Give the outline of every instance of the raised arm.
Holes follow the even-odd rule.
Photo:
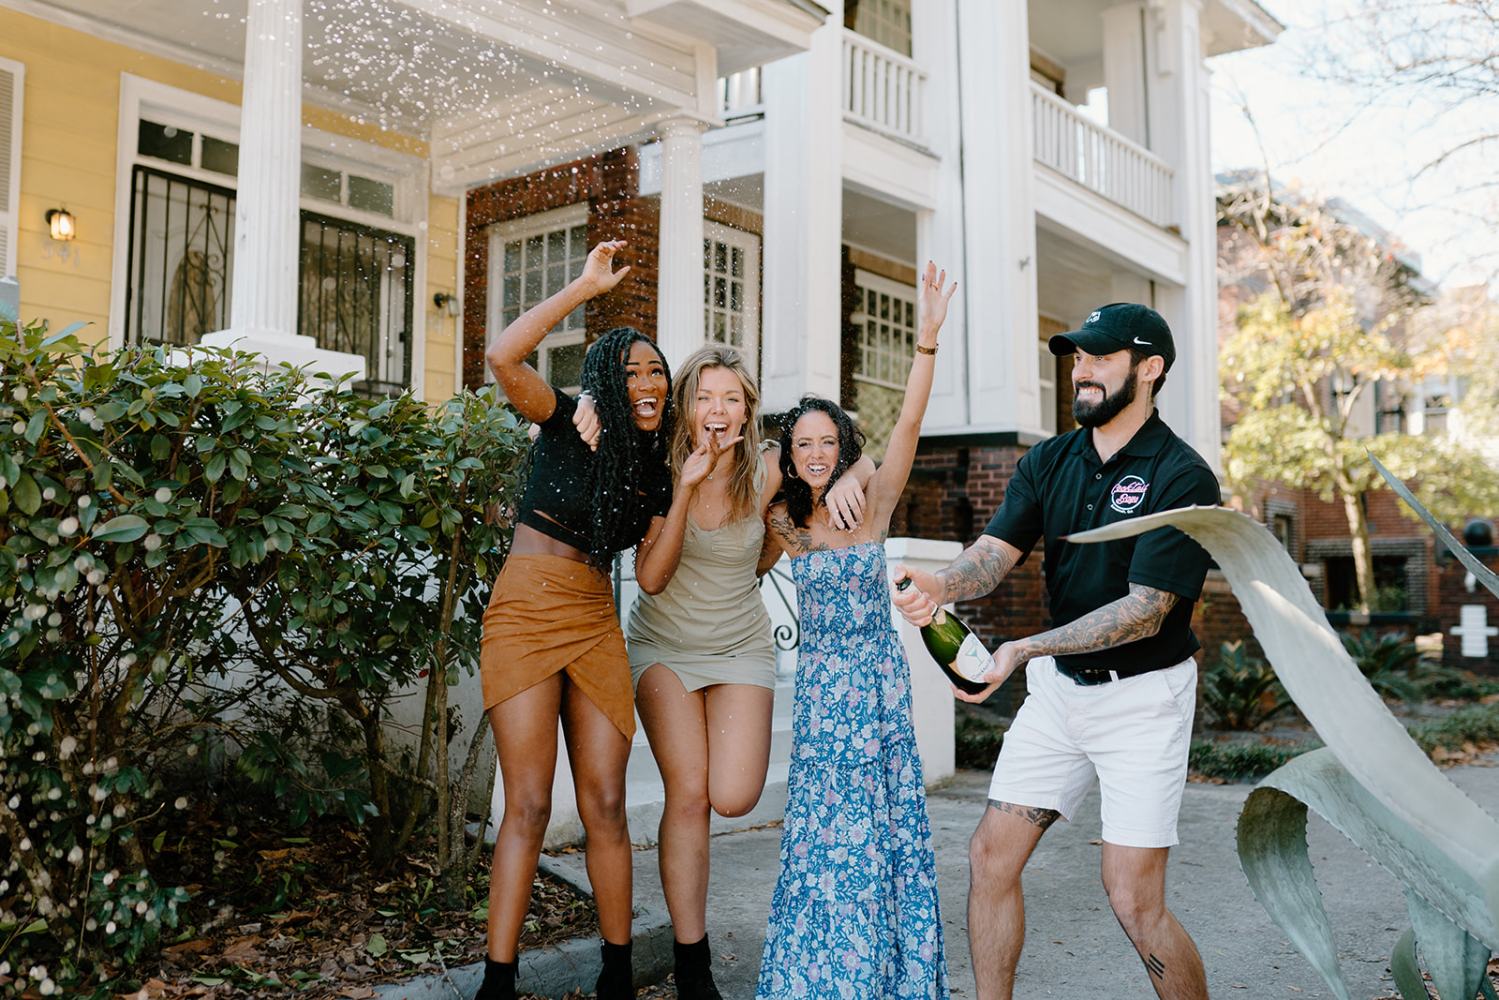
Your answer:
[[[877,531],[883,533],[909,477],[934,377],[938,333],[945,319],[949,302],[957,287],[956,283],[944,288],[946,277],[945,270],[939,273],[934,263],[929,262],[921,278],[918,296],[918,331],[916,348],[900,411],[885,450],[884,461],[868,483],[866,494]]]
[[[613,271],[613,257],[625,244],[623,240],[599,243],[590,253],[582,273],[560,291],[523,313],[505,328],[486,351],[486,360],[510,402],[521,415],[534,422],[543,422],[552,415],[556,404],[553,389],[526,360],[539,346],[549,332],[579,305],[614,288],[630,270],[629,266]]]

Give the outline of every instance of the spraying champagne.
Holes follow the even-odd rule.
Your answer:
[[[992,663],[991,655],[977,636],[956,616],[939,607],[930,623],[921,627],[921,635],[929,653],[953,685],[967,694],[976,694],[984,690],[989,684],[981,679]],[[912,585],[911,577],[904,577],[897,585],[897,589],[904,591]]]

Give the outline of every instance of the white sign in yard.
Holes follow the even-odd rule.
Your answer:
[[[1487,610],[1485,605],[1463,605],[1460,610],[1460,624],[1450,630],[1451,634],[1458,636],[1461,641],[1461,655],[1466,658],[1486,658],[1489,654],[1489,637],[1499,635],[1499,627],[1489,626],[1487,622]]]

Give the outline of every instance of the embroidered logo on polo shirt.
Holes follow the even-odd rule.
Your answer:
[[[1128,475],[1119,480],[1111,489],[1110,507],[1115,511],[1124,514],[1134,513],[1142,504],[1150,484],[1137,475]]]

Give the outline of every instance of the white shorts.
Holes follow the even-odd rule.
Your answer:
[[[1079,685],[1059,672],[1051,656],[1029,661],[1026,670],[1028,696],[1004,738],[989,792],[990,800],[1054,810],[1070,821],[1097,774],[1100,785],[1103,840],[1114,845],[1137,847],[1168,847],[1177,844],[1177,821],[1186,775],[1196,695],[1196,663],[1191,658],[1175,666],[1096,685]]]

